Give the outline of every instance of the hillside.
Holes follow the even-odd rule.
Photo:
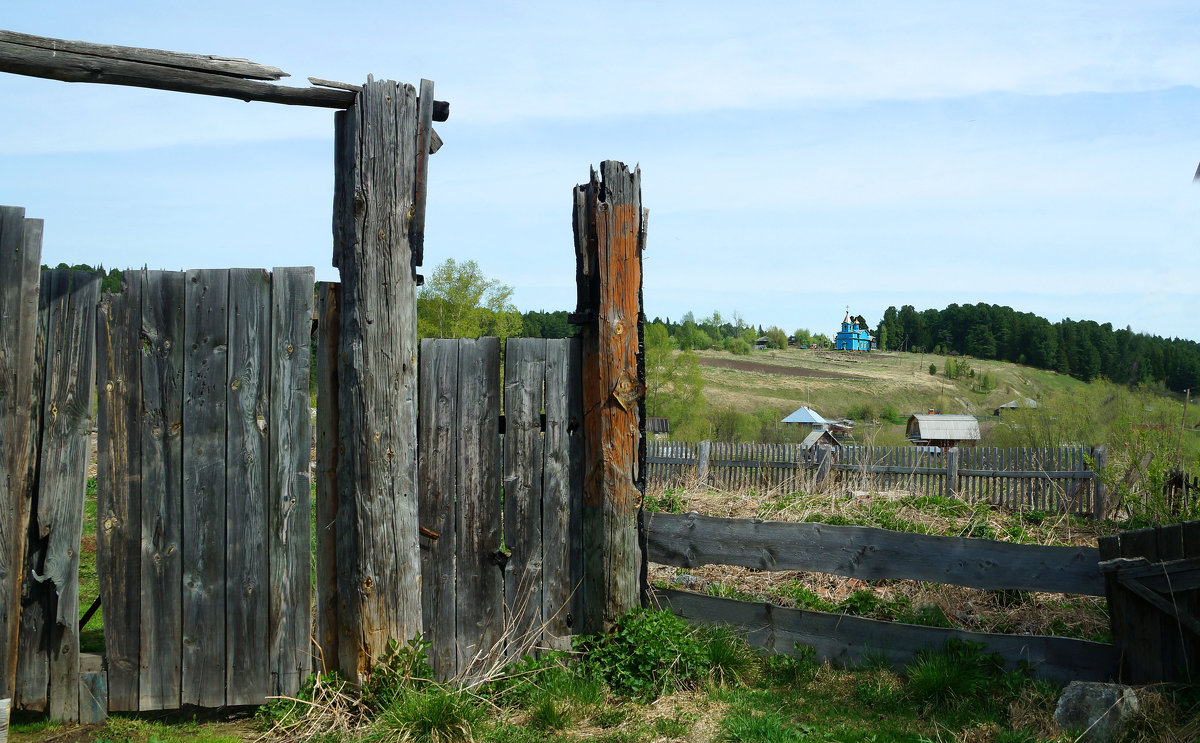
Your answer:
[[[1169,449],[1173,458],[1183,412],[1182,397],[1159,388],[1121,386],[1102,381],[1087,383],[1063,374],[1006,362],[901,352],[844,353],[802,349],[757,351],[742,357],[719,351],[697,351],[707,405],[706,421],[693,423],[690,431],[680,431],[680,438],[691,438],[706,426],[709,437],[742,440],[794,440],[799,431],[776,421],[802,405],[809,405],[828,418],[854,418],[856,441],[880,444],[903,443],[904,422],[910,414],[936,410],[942,413],[965,413],[980,416],[985,445],[1053,445],[1062,443],[1111,444],[1127,439],[1123,432],[1155,435],[1158,449]],[[991,413],[1009,400],[1026,398],[1038,401],[1041,413],[1007,415],[1004,424]],[[1183,440],[1185,462],[1195,462],[1200,452],[1200,436],[1189,429]],[[722,429],[722,418],[753,418],[752,425],[746,422]],[[1195,429],[1200,421],[1200,408],[1190,407],[1188,428]],[[948,360],[952,366],[968,367],[952,379],[946,376]]]

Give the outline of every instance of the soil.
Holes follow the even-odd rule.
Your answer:
[[[705,366],[772,375],[812,378],[858,380],[867,380],[871,377],[824,370],[818,370],[792,366],[782,366],[732,359],[709,358],[701,356],[698,360],[701,366]]]

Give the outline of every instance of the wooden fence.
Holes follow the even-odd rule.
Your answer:
[[[313,269],[287,268],[273,271],[253,269],[130,272],[122,293],[104,297],[98,325],[98,564],[104,613],[109,711],[171,709],[187,704],[211,707],[261,703],[271,694],[294,694],[310,671],[310,452],[309,353],[313,299]]]
[[[849,489],[906,490],[922,494],[959,497],[970,502],[986,502],[1015,509],[1043,510],[1103,516],[1106,506],[1104,484],[1096,473],[1106,465],[1105,447],[1021,448],[972,447],[942,451],[919,447],[850,446],[837,449],[816,448],[805,450],[794,444],[780,444],[650,441],[647,464],[651,487],[663,487],[694,483],[725,489],[790,490],[817,490],[835,485]]]
[[[986,589],[1005,589],[1105,595],[1097,548],[1029,546],[985,540],[908,534],[870,528],[655,513],[647,515],[649,561],[684,568],[708,564],[736,565],[761,570],[802,570],[835,574],[867,580],[909,578]],[[688,620],[712,624],[727,624],[742,628],[751,643],[777,653],[795,654],[796,644],[814,647],[820,660],[852,664],[878,654],[897,666],[911,662],[922,648],[939,648],[950,638],[979,643],[1011,664],[1026,660],[1038,673],[1065,681],[1077,679],[1106,680],[1117,676],[1118,652],[1114,645],[1060,637],[992,634],[904,624],[713,597],[669,589],[654,589],[653,599]]]
[[[419,491],[423,620],[430,645],[430,661],[439,677],[477,676],[536,647],[569,648],[569,636],[578,631],[582,593],[581,501],[582,473],[580,346],[578,340],[508,339],[501,376],[499,340],[483,339],[428,339],[421,341],[419,373]],[[319,557],[338,555],[340,532],[319,516],[317,535],[318,641],[333,645],[344,632],[339,615],[337,560]],[[336,450],[330,445],[334,421],[323,415],[318,419],[318,473],[329,473]],[[330,482],[318,479],[318,513],[329,513]],[[324,361],[337,345],[322,332],[317,356]],[[334,327],[336,300],[325,303],[321,323]],[[332,380],[319,374],[319,401]],[[336,657],[336,647],[320,647],[320,657]],[[335,288],[322,284],[319,294],[336,296]]]

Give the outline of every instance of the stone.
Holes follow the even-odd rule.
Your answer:
[[[1082,734],[1085,740],[1101,743],[1117,740],[1124,731],[1130,720],[1138,712],[1138,700],[1134,689],[1126,685],[1092,682],[1075,681],[1070,683],[1062,693],[1055,711],[1055,721],[1062,729]]]

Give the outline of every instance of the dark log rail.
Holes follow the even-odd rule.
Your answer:
[[[354,104],[356,91],[325,87],[289,87],[262,81],[288,75],[277,68],[237,59],[53,39],[0,30],[0,71],[68,82],[90,82],[210,95],[244,100],[340,109],[346,109]],[[449,103],[444,101],[434,101],[431,120],[441,122],[449,118]]]

